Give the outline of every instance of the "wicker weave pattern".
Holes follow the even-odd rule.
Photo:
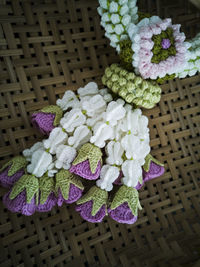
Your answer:
[[[200,258],[200,211],[199,207],[200,183],[200,152],[200,139],[199,135],[200,123],[199,109],[200,103],[200,75],[182,80],[172,81],[162,86],[163,92],[161,102],[154,109],[144,112],[150,119],[151,143],[152,153],[156,158],[165,163],[166,173],[161,177],[147,184],[140,194],[141,202],[143,209],[136,224],[132,226],[120,225],[108,218],[102,224],[93,224],[83,221],[75,211],[73,206],[65,206],[53,209],[50,214],[39,214],[29,217],[13,214],[9,212],[0,204],[0,266],[126,266],[177,266],[191,266]],[[97,0],[83,0],[79,1],[71,0],[41,0],[27,1],[16,0],[10,1],[0,0],[0,59],[0,155],[2,163],[31,145],[41,138],[30,124],[30,115],[35,111],[49,104],[54,104],[57,98],[63,94],[66,89],[75,90],[93,79],[101,85],[101,77],[106,66],[118,60],[114,50],[110,48],[108,40],[103,37],[104,33],[100,26],[100,19],[96,12]],[[195,33],[200,31],[199,25],[200,15],[186,0],[172,1],[166,0],[158,1],[140,1],[142,10],[165,17],[173,17],[175,22],[181,23],[188,37],[193,37]],[[5,190],[0,188],[0,196],[4,194]]]

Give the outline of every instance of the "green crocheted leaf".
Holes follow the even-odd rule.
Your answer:
[[[74,185],[82,190],[84,190],[84,187],[81,181],[78,176],[75,175],[71,173],[67,170],[61,169],[56,175],[56,182],[55,189],[58,194],[58,190],[60,189],[63,196],[65,200],[67,200],[69,196],[69,194],[70,184],[74,184]]]
[[[47,106],[41,109],[41,112],[47,113],[51,113],[55,114],[55,117],[53,125],[56,126],[58,125],[63,115],[63,111],[62,110],[59,106],[55,105],[51,105]]]
[[[143,168],[145,171],[146,172],[150,171],[149,170],[151,161],[160,166],[164,166],[164,164],[163,164],[156,159],[150,154],[148,154],[145,159],[145,165],[144,163]]]
[[[73,161],[72,165],[76,165],[81,163],[87,160],[89,160],[90,169],[93,174],[95,173],[97,166],[99,161],[102,161],[102,153],[100,148],[90,143],[86,143],[88,144],[85,144],[79,149],[78,154],[74,161]]]
[[[26,191],[26,199],[27,203],[30,203],[33,198],[35,195],[35,193],[37,198],[38,197],[39,187],[38,177],[37,179],[34,175],[25,174],[15,183],[13,187],[9,197],[11,200],[13,199],[25,189]],[[36,197],[36,201],[37,203],[37,199]]]
[[[23,168],[25,168],[28,162],[26,160],[23,156],[16,156],[5,164],[3,166],[0,170],[0,172],[10,166],[11,166],[8,172],[8,176],[12,176],[13,175],[18,171]]]
[[[115,195],[110,207],[111,210],[115,209],[125,202],[127,202],[129,207],[131,210],[133,215],[137,216],[138,211],[138,207],[139,209],[141,208],[139,200],[139,196],[138,192],[135,188],[129,187],[125,186],[127,185],[122,185],[124,186],[121,186]]]
[[[77,205],[82,204],[92,200],[93,201],[92,212],[91,211],[92,216],[95,216],[102,206],[107,204],[108,194],[108,192],[96,186],[93,186],[82,198],[77,201]]]
[[[54,179],[52,177],[44,176],[40,178],[39,179],[40,198],[40,203],[43,204],[44,204],[51,193],[52,192],[53,192],[55,187],[54,183]]]

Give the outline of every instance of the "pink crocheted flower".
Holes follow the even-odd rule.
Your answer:
[[[132,42],[133,57],[133,61],[132,63],[138,73],[145,79],[157,79],[158,77],[162,78],[168,74],[169,75],[180,72],[180,69],[182,69],[186,62],[186,53],[187,49],[184,42],[185,38],[185,34],[180,32],[180,25],[172,25],[171,19],[167,19],[161,20],[158,16],[154,16],[150,18],[146,18],[142,20],[136,25],[130,25],[128,30],[129,36]]]
[[[74,165],[71,166],[70,171],[70,172],[78,175],[83,178],[90,180],[95,180],[99,177],[101,169],[101,163],[99,160],[95,173],[92,173],[90,167],[89,160],[87,160],[85,161],[80,163],[74,166]]]

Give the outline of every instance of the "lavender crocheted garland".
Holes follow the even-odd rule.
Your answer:
[[[105,216],[106,214],[106,205],[103,205],[95,215],[96,216],[92,216],[92,211],[93,201],[91,200],[89,201],[84,203],[76,206],[76,211],[80,212],[80,216],[84,219],[90,222],[94,223],[101,222]]]
[[[89,160],[86,160],[76,165],[72,165],[70,169],[70,172],[78,175],[83,178],[87,179],[88,180],[95,180],[99,177],[101,169],[101,162],[99,161],[95,172],[94,175],[91,171],[90,167]]]

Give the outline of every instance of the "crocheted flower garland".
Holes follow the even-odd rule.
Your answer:
[[[200,58],[199,54],[200,44],[200,34],[190,41],[185,42],[185,34],[180,31],[180,25],[173,25],[170,18],[165,19],[163,20],[157,16],[151,16],[137,11],[136,1],[123,1],[118,5],[118,1],[103,1],[99,0],[100,7],[98,9],[101,16],[101,24],[106,30],[105,36],[111,40],[111,46],[115,47],[120,57],[121,64],[126,70],[134,72],[139,75],[144,79],[156,80],[159,84],[176,77],[183,78],[189,75],[191,76],[196,74],[196,72],[200,70]],[[126,25],[122,27],[123,30],[116,35],[115,28],[121,25],[121,21],[127,14],[130,18],[126,21]],[[131,7],[134,6],[134,13],[131,8],[130,8],[124,16],[120,14],[121,6],[126,5],[131,2]],[[111,20],[112,16],[114,18],[118,18],[118,20]]]
[[[138,191],[148,180],[163,174],[164,170],[161,164],[150,155],[148,120],[142,113],[140,109],[134,109],[122,99],[113,100],[107,89],[98,90],[96,83],[92,82],[82,88],[78,89],[78,95],[71,91],[66,91],[62,99],[57,100],[57,107],[47,107],[41,111],[54,114],[56,119],[56,126],[51,131],[48,138],[35,144],[29,149],[23,150],[23,157],[16,157],[2,167],[0,174],[0,185],[10,187],[9,192],[4,196],[3,201],[6,207],[13,212],[19,212],[25,215],[31,215],[35,212],[45,212],[51,210],[56,204],[60,207],[64,203],[72,203],[77,201],[76,209],[84,219],[90,222],[100,222],[107,214],[116,221],[124,223],[133,223],[137,220],[138,210],[141,208]],[[52,122],[46,114],[42,119],[42,124],[38,118],[39,128],[45,135],[48,124],[52,127]],[[96,184],[83,196],[85,180],[89,184],[89,180],[96,180]],[[109,200],[109,193],[115,187],[119,187],[112,201]],[[34,113],[33,120],[41,113],[40,111]],[[58,116],[61,112],[65,113],[62,117]]]

